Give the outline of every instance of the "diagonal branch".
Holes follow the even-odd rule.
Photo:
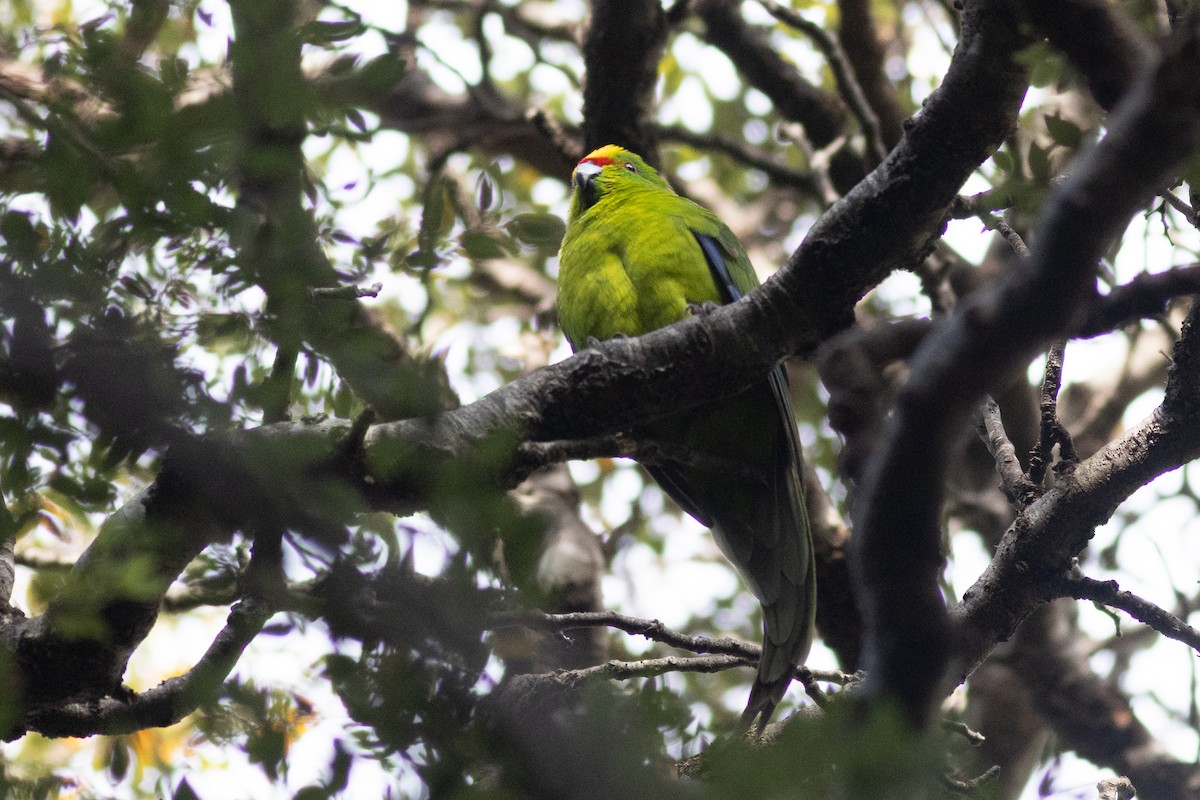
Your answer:
[[[858,575],[868,619],[867,690],[872,697],[887,695],[901,701],[913,723],[922,726],[942,688],[939,683],[950,654],[951,627],[936,583],[942,560],[940,519],[943,484],[950,453],[971,411],[996,377],[1024,365],[1046,343],[1069,332],[1088,301],[1095,295],[1095,263],[1135,212],[1153,198],[1200,141],[1200,90],[1191,78],[1200,67],[1200,41],[1193,30],[1170,43],[1158,64],[1141,78],[1109,121],[1109,135],[1079,161],[1074,173],[1049,198],[1039,226],[1039,246],[1027,264],[1006,274],[994,289],[966,300],[922,347],[913,362],[910,380],[899,396],[891,427],[861,486],[856,533]],[[1080,517],[1093,524],[1102,510],[1110,513],[1116,504],[1097,503]],[[1102,482],[1103,469],[1086,472],[1088,479]],[[971,636],[968,649],[978,649],[983,642]],[[1025,516],[1032,521],[1036,502]]]
[[[130,734],[149,727],[163,727],[175,724],[203,704],[215,699],[221,685],[236,665],[242,653],[275,612],[259,600],[243,599],[232,608],[224,627],[198,662],[183,675],[170,678],[140,695],[107,697],[99,700],[45,707],[34,711],[26,720],[29,729],[50,737]]]
[[[659,63],[664,51],[668,29],[666,15],[659,0],[634,0],[627,2],[597,0],[592,3],[591,18],[584,36],[583,53],[587,77],[584,89],[584,144],[587,151],[608,144],[618,144],[641,153],[652,163],[657,163],[657,145],[652,127],[654,95]]]
[[[782,118],[803,124],[809,138],[818,149],[830,144],[844,132],[847,110],[838,98],[816,87],[801,75],[794,64],[783,57],[771,43],[765,29],[748,24],[742,15],[739,3],[731,0],[699,0],[694,9],[705,24],[705,37],[708,42],[726,54],[749,83],[769,97]]]
[[[1181,642],[1200,652],[1200,632],[1170,612],[1130,592],[1121,590],[1116,581],[1100,581],[1083,577],[1068,576],[1064,579],[1060,590],[1064,595],[1079,599],[1085,599],[1121,610],[1167,637]]]

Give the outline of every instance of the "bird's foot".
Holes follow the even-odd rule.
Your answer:
[[[705,301],[702,303],[688,303],[686,306],[687,311],[694,316],[700,316],[716,310],[720,307],[717,303],[710,301]]]
[[[585,349],[593,349],[599,346],[601,342],[616,339],[623,339],[628,338],[626,334],[621,333],[617,333],[605,340],[601,340],[593,336],[588,336],[585,343]]]

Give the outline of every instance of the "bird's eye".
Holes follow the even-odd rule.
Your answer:
[[[625,162],[623,166],[627,170],[631,172],[636,173],[637,170],[633,164],[629,162]]]

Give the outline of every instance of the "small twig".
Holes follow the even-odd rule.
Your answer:
[[[746,144],[745,140],[716,131],[708,133],[697,133],[681,126],[663,126],[658,133],[660,140],[680,142],[702,149],[719,152],[745,165],[764,172],[774,184],[791,187],[814,194],[818,191],[818,181],[812,172],[794,169],[780,163],[765,153]]]
[[[18,566],[40,571],[64,572],[69,571],[74,567],[74,562],[62,560],[55,558],[45,558],[28,554],[24,552],[16,552],[14,558],[14,563]]]
[[[166,595],[162,602],[162,612],[170,614],[188,612],[201,607],[216,606],[229,606],[239,598],[239,589],[232,580],[229,585],[215,589],[203,586],[190,588],[183,591]]]
[[[943,776],[942,780],[944,787],[955,794],[966,795],[973,794],[985,785],[999,776],[1002,768],[998,765],[994,765],[983,773],[975,778],[967,780],[958,779],[947,775]]]
[[[293,383],[295,379],[296,362],[299,356],[299,343],[289,331],[279,338],[271,372],[263,383],[261,406],[263,413],[263,423],[267,424],[285,421],[288,417]]]
[[[995,231],[1003,237],[1020,259],[1030,258],[1030,250],[1019,233],[1006,221],[995,213],[991,203],[982,202],[992,193],[985,192],[969,197],[957,197],[951,205],[947,216],[951,219],[963,219],[974,216],[980,219],[986,229]],[[1005,197],[1006,202],[998,206],[1002,208],[1008,204]]]
[[[579,440],[558,440],[550,442],[531,442],[523,444],[518,448],[518,455],[525,467],[531,469],[571,460],[623,457],[653,466],[671,464],[722,472],[742,480],[764,483],[768,480],[763,472],[746,463],[720,457],[677,443],[658,440],[635,440],[623,435],[611,435]]]
[[[496,93],[495,83],[492,76],[492,68],[493,52],[490,39],[484,32],[484,18],[492,11],[487,2],[480,4],[474,15],[472,28],[472,32],[478,51],[481,75],[479,84],[481,88],[492,94]]]
[[[737,659],[743,664],[756,664],[760,656],[762,647],[728,637],[715,638],[689,635],[668,628],[658,620],[637,618],[609,611],[550,614],[533,610],[504,611],[490,616],[486,628],[492,630],[520,626],[534,629],[563,631],[587,627],[608,627],[694,653],[726,656]],[[797,671],[797,679],[807,687],[819,682],[843,686],[850,685],[862,679],[862,673],[847,673],[840,671],[815,671],[801,666]]]
[[[812,672],[805,668],[801,667],[798,671],[796,676],[807,694],[817,707],[825,709],[828,702],[828,696],[826,692],[820,688],[819,684]]]
[[[377,282],[368,287],[354,286],[324,287],[309,287],[310,298],[324,300],[353,300],[365,297],[377,297],[383,287],[382,282]]]
[[[782,6],[772,0],[760,0],[765,9],[778,20],[800,31],[813,40],[825,56],[834,75],[839,92],[858,121],[868,145],[868,149],[877,162],[882,162],[889,153],[883,142],[879,121],[856,78],[854,70],[836,37],[821,26],[806,19],[790,9]]]
[[[274,613],[274,609],[259,600],[246,598],[231,609],[225,627],[219,632],[206,652],[194,666],[182,675],[168,679],[152,689],[131,697],[109,697],[35,709],[25,721],[29,729],[51,737],[130,734],[146,728],[167,726],[176,723],[201,705],[212,700],[246,648]]]
[[[1022,259],[1026,259],[1030,257],[1031,253],[1019,233],[999,216],[988,214],[991,224],[989,226],[1002,235],[1017,255]],[[984,220],[986,224],[989,220]]]
[[[1188,223],[1194,226],[1198,225],[1197,213],[1193,207],[1169,190],[1161,193],[1161,197],[1171,206],[1184,215]]]
[[[602,664],[575,670],[559,670],[539,675],[527,675],[522,677],[568,687],[573,687],[590,680],[598,679],[625,680],[657,676],[674,672],[713,673],[741,667],[756,666],[757,656],[752,659],[733,655],[713,654],[687,657],[672,656],[634,661],[611,660]]]
[[[1040,421],[1039,438],[1030,455],[1028,478],[1033,485],[1040,487],[1043,483],[1054,445],[1059,444],[1061,462],[1065,465],[1072,465],[1078,460],[1069,434],[1057,417],[1057,399],[1061,384],[1062,369],[1065,356],[1065,339],[1052,344],[1047,354],[1040,401]]]
[[[1023,509],[1036,499],[1040,492],[1038,486],[1025,476],[1013,445],[1004,428],[999,407],[993,398],[988,395],[978,412],[976,422],[978,433],[985,443],[994,460],[1001,479],[1004,493],[1017,510]]]
[[[1062,579],[1059,589],[1060,596],[1068,596],[1078,599],[1085,599],[1119,609],[1163,635],[1187,645],[1200,653],[1200,632],[1170,612],[1130,592],[1121,590],[1117,581],[1100,581],[1085,577],[1068,575]]]
[[[1174,298],[1190,294],[1200,294],[1200,264],[1189,264],[1175,267],[1156,274],[1140,274],[1123,285],[1113,288],[1108,295],[1095,300],[1071,338],[1088,338],[1104,334],[1142,319],[1161,316],[1167,312],[1167,305]]]
[[[840,194],[835,187],[829,171],[829,158],[823,155],[829,151],[816,151],[803,126],[797,123],[785,123],[780,126],[779,131],[788,137],[803,153],[811,171],[811,181],[814,185],[814,189],[827,206],[833,206],[840,198]],[[838,137],[836,144],[839,148],[843,142],[843,137]]]
[[[958,196],[952,202],[947,212],[948,219],[960,220],[977,217],[1007,208],[1012,205],[1012,198],[1005,194],[994,189],[989,189],[982,192],[968,196]]]
[[[964,737],[970,746],[975,747],[982,745],[986,741],[986,737],[971,728],[961,721],[949,720],[943,720],[941,724],[944,731],[958,734]]]
[[[727,655],[756,663],[761,651],[760,647],[728,637],[714,638],[684,634],[668,628],[659,621],[631,617],[612,612],[582,612],[559,614],[549,614],[529,610],[503,613],[492,616],[487,627],[493,629],[520,626],[529,628],[565,631],[575,628],[602,626],[612,628],[694,653]]]
[[[372,407],[365,407],[354,419],[350,429],[346,434],[339,447],[344,456],[356,461],[361,457],[364,447],[366,437],[371,427],[377,421],[378,415]]]
[[[714,673],[740,667],[753,666],[752,662],[740,657],[723,655],[684,657],[671,656],[628,662],[612,660],[596,666],[574,670],[560,670],[540,676],[569,686],[575,686],[589,680],[600,678],[619,680],[652,677],[674,672]]]

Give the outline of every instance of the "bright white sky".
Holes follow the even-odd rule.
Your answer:
[[[295,688],[313,702],[317,714],[312,729],[292,747],[292,771],[284,785],[274,786],[232,750],[185,745],[183,758],[195,768],[189,779],[202,797],[289,797],[296,789],[323,776],[334,738],[345,735],[349,720],[312,665],[330,645],[322,632],[258,639],[247,652],[237,674],[274,686]],[[683,625],[692,615],[709,613],[717,598],[735,594],[739,584],[703,528],[693,521],[662,517],[659,524],[671,527],[663,554],[636,547],[622,553],[604,584],[606,604],[627,613],[658,618],[671,627]],[[1122,562],[1130,568],[1121,585],[1169,608],[1174,587],[1193,586],[1200,548],[1192,504],[1160,504],[1156,487],[1147,487],[1126,505],[1143,514],[1123,536]],[[385,171],[405,155],[407,139],[387,132],[353,150],[316,138],[306,144],[310,157],[328,156],[328,186],[341,186],[347,205],[339,223],[352,234],[372,234],[376,221],[393,212],[418,189],[408,177],[398,175],[376,183],[366,195],[363,174]],[[1174,732],[1163,740],[1180,759],[1193,759],[1200,745],[1194,732],[1171,718],[1167,709],[1186,709],[1196,657],[1181,644],[1163,640],[1141,656],[1126,682],[1130,692],[1149,695],[1137,703],[1137,713],[1153,730]],[[128,681],[141,690],[194,664],[224,620],[223,609],[160,625],[132,661]],[[447,361],[464,402],[474,399],[496,387],[495,376],[464,374],[470,348],[512,340],[518,327],[513,320],[502,320],[483,328],[461,324],[441,332],[436,345],[448,350]],[[452,24],[424,31],[424,43],[454,66],[454,71],[422,52],[422,65],[451,92],[463,89],[460,75],[471,81],[480,71],[473,51]],[[1193,260],[1160,236],[1161,222],[1154,217],[1133,222],[1139,244],[1143,224],[1152,231],[1143,249],[1122,251],[1115,264],[1119,280]],[[688,34],[677,38],[672,52],[686,69],[703,63],[703,82],[715,95],[733,97],[736,74],[726,58]],[[940,42],[953,39],[922,18],[909,29],[918,40],[909,67],[919,91],[928,92],[944,72],[947,56]],[[624,521],[642,484],[633,469],[619,469],[607,478],[602,506],[589,510],[589,521],[599,531]],[[1070,344],[1064,373],[1067,381],[1088,379],[1109,370],[1124,355],[1121,344],[1105,340]],[[411,772],[393,764],[389,771],[366,759],[355,761],[350,797],[380,797],[398,773],[401,797],[416,797],[420,785]],[[699,77],[688,77],[660,109],[662,119],[702,130],[712,122]],[[100,793],[120,791],[92,768],[90,748],[74,741],[45,744],[61,753],[62,772]],[[215,20],[192,55],[205,62],[223,56],[230,27],[228,6],[219,0],[203,0],[201,6]],[[437,573],[452,543],[432,525],[417,518],[405,521],[424,532],[414,540],[417,569]],[[967,586],[987,563],[983,549],[970,537],[954,537],[954,580],[959,592]],[[1069,757],[1056,787],[1062,797],[1093,794],[1097,768]],[[975,220],[952,223],[946,239],[968,258],[978,259],[991,239]],[[912,276],[902,272],[887,281],[880,291],[896,301],[898,313],[925,313]],[[371,22],[396,30],[403,28],[405,3],[346,2]],[[533,61],[525,44],[509,39],[497,45],[494,64],[499,76],[526,70]],[[404,299],[415,313],[420,304],[419,288],[388,272],[382,300]],[[546,180],[535,189],[535,199],[565,216],[565,191],[558,182]],[[821,63],[808,47],[780,38],[785,55],[815,75]],[[1081,604],[1081,624],[1099,640],[1112,634],[1109,617]],[[533,73],[534,85],[550,96],[565,91],[564,78],[555,70],[539,66]],[[75,3],[71,15],[85,19],[103,11],[97,0]],[[809,663],[818,668],[835,666],[831,653],[818,645]],[[592,480],[598,467],[591,463],[574,463],[571,470],[582,480]],[[1127,424],[1148,413],[1159,398],[1147,396]],[[582,14],[581,1],[559,3],[566,18]],[[738,608],[747,615],[754,611],[754,598],[742,591]],[[1095,537],[1098,548],[1113,540],[1112,526],[1107,526]],[[1179,485],[1180,472],[1160,480],[1163,492]],[[984,189],[987,183],[979,176],[963,190],[966,195]],[[27,744],[21,742],[4,745],[6,755],[16,757]],[[1172,234],[1197,249],[1195,231]],[[46,22],[61,3],[43,0]],[[728,697],[730,708],[740,708],[744,697]],[[746,12],[770,19],[751,2]],[[562,342],[554,358],[570,354]],[[1025,796],[1036,798],[1036,779]],[[1185,477],[1195,482],[1198,472],[1190,468]],[[641,640],[631,637],[627,645],[636,650]],[[383,44],[368,37],[367,50]],[[578,101],[567,112],[579,117]]]

